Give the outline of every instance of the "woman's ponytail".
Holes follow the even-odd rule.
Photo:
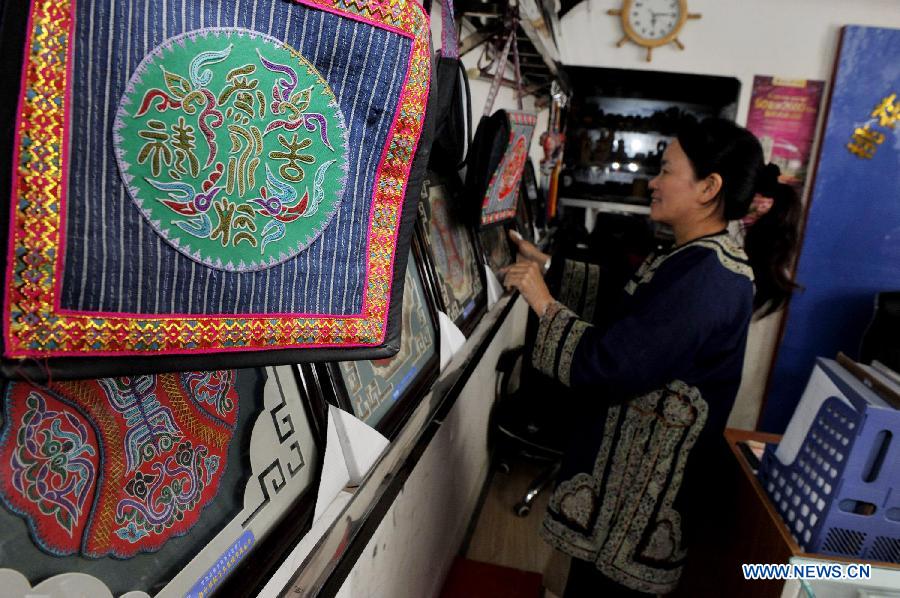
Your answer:
[[[722,186],[717,197],[725,221],[741,219],[747,215],[755,195],[772,200],[770,209],[749,226],[745,236],[745,249],[753,269],[756,282],[754,309],[759,317],[770,314],[782,307],[793,291],[798,288],[789,275],[789,270],[797,250],[801,209],[798,196],[793,188],[778,181],[780,170],[775,164],[765,164],[760,142],[752,133],[730,121],[718,118],[708,118],[700,122],[686,119],[678,133],[679,144],[691,162],[696,180],[717,172],[722,178]]]
[[[771,208],[757,219],[747,230],[745,237],[745,249],[755,274],[756,290],[753,307],[760,319],[780,309],[798,286],[789,275],[790,269],[798,247],[801,212],[800,200],[794,188],[778,181],[779,170],[777,166],[770,164],[762,168],[758,176],[757,193],[773,200]]]

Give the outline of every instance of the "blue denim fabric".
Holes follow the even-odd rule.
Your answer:
[[[368,217],[375,174],[404,82],[411,41],[393,33],[284,0],[86,0],[77,2],[73,80],[70,165],[67,199],[66,247],[61,304],[64,309],[155,314],[176,313],[316,313],[349,314],[361,312]],[[112,147],[111,128],[121,95],[135,68],[150,51],[167,39],[187,31],[218,26],[247,28],[272,35],[299,50],[326,78],[337,97],[349,130],[349,175],[342,205],[322,236],[298,256],[278,266],[258,272],[230,273],[209,268],[189,259],[167,244],[144,220],[122,184]]]

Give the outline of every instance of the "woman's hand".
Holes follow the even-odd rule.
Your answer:
[[[526,259],[535,263],[543,268],[546,263],[550,260],[550,256],[542,252],[533,244],[523,238],[517,231],[510,229],[508,233],[510,239],[516,246],[519,254]]]
[[[539,317],[543,315],[546,309],[554,300],[543,278],[542,267],[532,260],[522,260],[501,270],[504,287],[508,289],[518,289],[527,302]]]

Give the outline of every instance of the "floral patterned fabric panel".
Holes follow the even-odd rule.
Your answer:
[[[410,259],[406,274],[402,318],[401,346],[399,352],[391,358],[368,361],[341,362],[339,366],[355,415],[371,426],[376,426],[401,398],[436,353],[437,338],[425,295],[422,279],[414,260]]]
[[[488,225],[515,217],[519,187],[522,175],[528,155],[532,136],[536,125],[536,116],[530,113],[507,111],[510,122],[510,135],[508,145],[499,166],[492,176],[483,200],[481,221],[481,225]]]
[[[5,473],[0,478],[0,498],[8,509],[26,519],[35,544],[48,553],[59,556],[77,554],[92,557],[112,556],[123,558],[158,550],[171,538],[186,534],[195,524],[205,506],[216,496],[239,413],[234,370],[212,372],[171,374],[56,383],[47,388],[15,381],[8,384],[3,402],[3,427],[0,436],[0,463]]]
[[[476,259],[470,235],[466,228],[453,214],[446,187],[438,180],[426,180],[426,184],[423,188],[423,200],[418,207],[425,223],[425,239],[433,258],[443,305],[448,316],[455,322],[466,319],[475,307],[477,298],[484,290],[479,269],[480,260]]]
[[[413,161],[423,128],[431,69],[428,20],[419,3],[408,0],[231,0],[33,0],[14,10],[27,25],[22,81],[14,133],[10,244],[6,274],[5,357],[12,358],[105,355],[147,355],[296,348],[379,347],[393,334],[387,329],[394,265],[401,264],[412,226],[399,230]]]

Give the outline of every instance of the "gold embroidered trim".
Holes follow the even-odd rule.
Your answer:
[[[726,233],[712,237],[705,237],[688,243],[667,254],[656,256],[652,255],[647,258],[625,287],[626,292],[633,295],[638,286],[650,282],[659,268],[666,260],[691,247],[700,246],[714,251],[721,265],[730,271],[746,277],[753,283],[754,277],[745,252]]]
[[[576,319],[565,339],[561,353],[558,369],[558,379],[567,386],[570,386],[571,380],[571,369],[575,350],[583,335],[587,329],[592,325],[582,319]]]
[[[582,262],[571,260],[565,260],[564,274],[561,292],[561,297],[560,302],[573,311],[579,312],[579,302],[584,284],[586,265]]]
[[[706,247],[714,251],[722,266],[731,271],[737,274],[745,276],[752,282],[754,281],[754,276],[752,268],[748,263],[748,259],[744,251],[736,245],[730,237],[724,237],[718,241],[708,240],[697,241],[696,245]]]
[[[560,310],[565,308],[557,301],[553,301],[546,309],[539,322],[539,326],[534,345],[532,349],[532,363],[535,368],[545,373],[548,373],[544,367],[545,359],[548,349],[546,339],[550,326],[556,317]]]
[[[687,458],[706,422],[709,408],[697,388],[676,380],[665,387],[609,409],[604,428],[604,433],[591,476],[583,472],[560,484],[551,498],[549,508],[558,518],[547,516],[541,533],[549,543],[570,555],[594,562],[603,574],[632,589],[653,593],[667,593],[677,585],[685,552],[681,544],[680,515],[671,507],[681,487]],[[581,522],[588,521],[595,520],[590,531],[580,532],[559,519],[584,527]],[[588,487],[596,498],[593,505],[585,505]],[[667,563],[666,567],[650,565],[648,561]],[[600,483],[608,466],[609,472],[602,488]],[[620,426],[621,409],[626,409]],[[640,544],[645,537],[649,539],[646,545]],[[615,446],[611,443],[619,430]],[[671,483],[666,484],[671,471]]]
[[[596,305],[600,276],[600,269],[598,265],[590,264],[587,271],[587,288],[585,293],[584,306],[582,313],[582,318],[590,323],[593,319]]]
[[[556,377],[557,353],[563,340],[564,333],[570,321],[576,317],[575,314],[566,308],[562,308],[556,316],[548,328],[546,337],[542,340],[545,348],[542,364],[543,368],[542,371],[552,377]]]

